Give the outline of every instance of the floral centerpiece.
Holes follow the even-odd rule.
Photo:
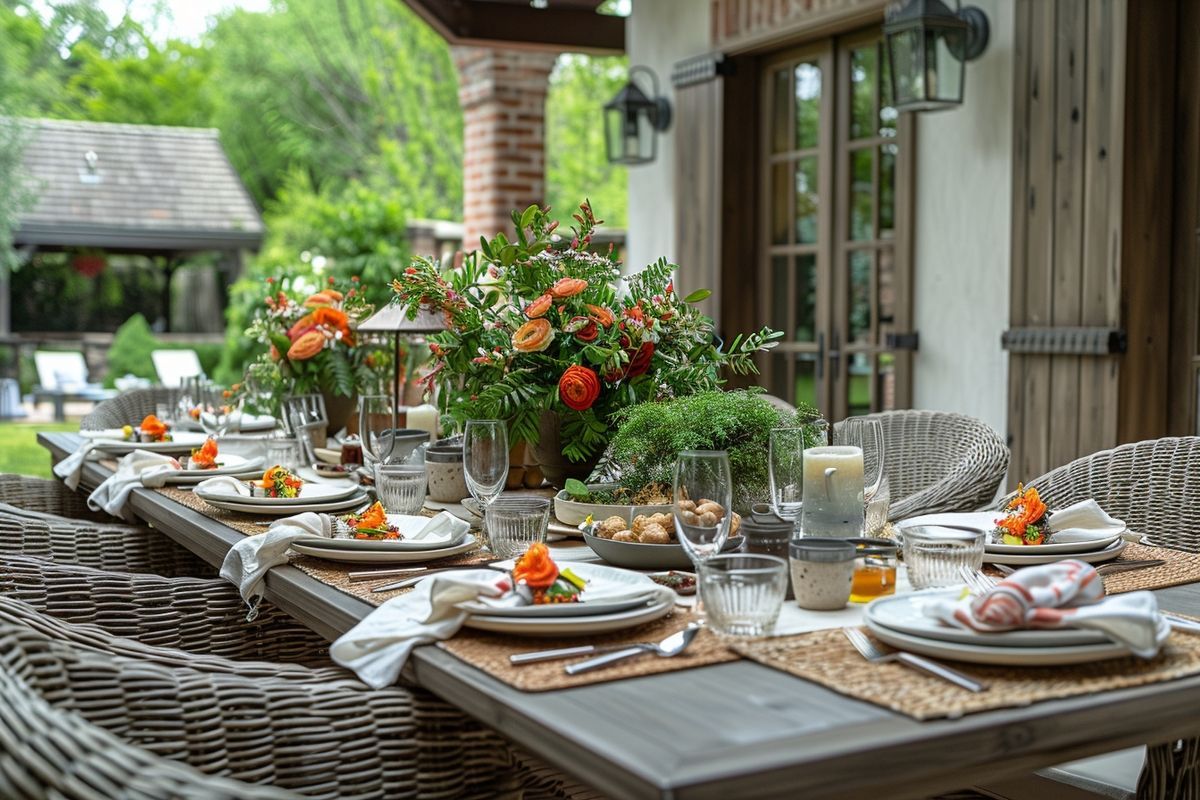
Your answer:
[[[589,249],[598,222],[586,201],[574,216],[573,236],[565,247],[555,247],[555,222],[537,205],[514,213],[515,242],[503,235],[481,240],[481,248],[465,258],[461,268],[443,272],[431,259],[417,259],[392,285],[412,317],[420,305],[443,312],[448,330],[429,337],[435,365],[426,380],[429,390],[437,389],[441,408],[458,424],[477,417],[509,420],[510,441],[536,444],[545,430],[542,417],[548,412],[558,415],[562,455],[572,462],[594,462],[609,443],[615,413],[632,405],[720,388],[723,368],[737,374],[755,373],[754,352],[770,348],[781,334],[766,329],[734,339],[726,348],[715,338],[713,322],[692,305],[711,294],[704,289],[680,298],[672,282],[677,267],[661,259],[635,275],[623,276],[620,262],[611,250],[601,255]]]
[[[329,400],[340,397],[347,402],[361,392],[381,385],[385,356],[374,346],[362,341],[356,330],[358,323],[372,312],[372,306],[363,299],[356,277],[341,287],[331,276],[325,288],[315,291],[288,291],[272,278],[265,280],[270,291],[246,332],[248,337],[266,347],[266,351],[247,367],[242,391],[258,396],[250,399],[269,406],[263,409],[277,413],[280,401],[287,395],[321,393]]]

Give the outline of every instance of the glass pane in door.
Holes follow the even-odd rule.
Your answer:
[[[812,244],[818,241],[818,207],[819,203],[818,168],[818,159],[814,156],[799,159],[796,163],[795,180],[795,241],[802,244]]]
[[[797,342],[815,342],[817,319],[817,260],[815,254],[804,254],[796,257],[795,261],[793,305],[795,316],[794,338]]]
[[[802,404],[818,410],[821,405],[819,398],[819,389],[816,374],[816,353],[800,353],[795,355],[794,402],[798,407]]]
[[[795,94],[795,149],[799,150],[817,147],[819,138],[819,110],[821,90],[821,70],[815,62],[803,62],[796,65],[794,72]]]
[[[853,344],[873,344],[871,304],[872,294],[872,251],[856,250],[849,253],[848,273],[849,297],[848,320],[849,341]]]
[[[772,90],[773,98],[770,128],[773,152],[783,152],[789,149],[790,134],[789,117],[788,111],[789,107],[788,99],[791,91],[789,71],[780,69],[774,73]]]
[[[850,155],[850,178],[851,182],[850,199],[850,239],[858,241],[874,239],[874,197],[873,164],[874,148],[866,148],[852,151]]]
[[[877,45],[873,43],[853,50],[850,55],[850,139],[856,139],[876,135],[876,112],[875,107],[878,82],[877,57]]]

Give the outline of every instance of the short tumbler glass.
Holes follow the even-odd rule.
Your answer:
[[[487,505],[485,523],[491,551],[501,558],[515,558],[523,554],[533,542],[545,542],[549,518],[550,502],[548,498],[536,497],[506,496],[502,495]]]
[[[293,471],[298,470],[301,465],[300,447],[296,438],[287,437],[265,439],[265,462],[267,466],[278,465]]]
[[[424,465],[417,466],[405,465],[388,465],[380,464],[375,467],[375,487],[379,500],[388,514],[417,515],[422,510],[425,501],[427,485],[427,473]]]
[[[779,557],[762,554],[725,554],[712,556],[699,565],[699,587],[705,606],[709,627],[719,634],[728,636],[755,637],[770,635],[782,608],[788,582],[788,562]]]
[[[961,529],[933,526],[915,526],[904,529],[902,551],[909,581],[914,589],[961,585],[963,581],[960,572],[963,567],[975,573],[983,567],[985,533]]]

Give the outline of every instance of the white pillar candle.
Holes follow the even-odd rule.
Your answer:
[[[440,416],[436,406],[429,404],[424,404],[408,408],[406,426],[410,429],[417,429],[426,431],[430,433],[430,443],[436,442],[440,436]]]
[[[806,449],[803,454],[803,484],[802,529],[805,536],[831,536],[852,537],[862,535],[865,509],[864,496],[864,466],[862,449],[854,446],[820,446]]]

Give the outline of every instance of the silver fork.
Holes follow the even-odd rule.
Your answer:
[[[984,692],[988,687],[964,674],[931,659],[902,651],[890,653],[885,652],[878,647],[860,629],[848,627],[843,629],[844,634],[859,653],[868,661],[874,663],[897,662],[909,667],[923,671],[974,693]]]
[[[966,567],[960,567],[958,571],[960,577],[970,590],[972,594],[981,595],[988,593],[998,584],[997,580],[980,572],[971,569]]]

